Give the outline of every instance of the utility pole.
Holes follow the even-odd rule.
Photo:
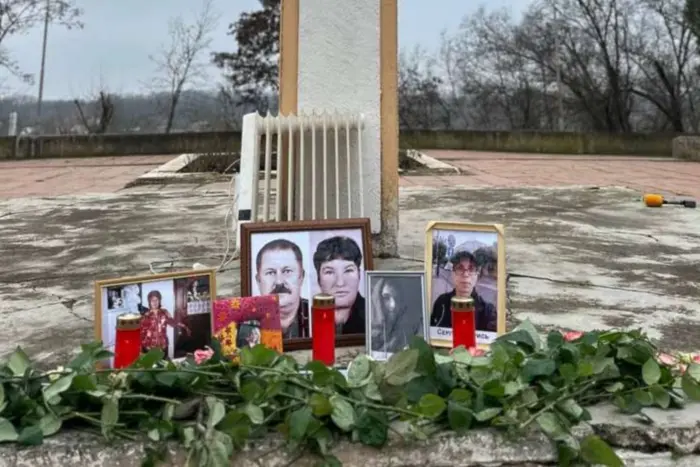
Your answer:
[[[557,96],[557,115],[558,131],[564,132],[563,111],[562,87],[561,78],[560,42],[560,29],[558,17],[558,7],[554,5],[553,14],[553,20],[555,28],[555,58],[556,76],[557,88],[556,92]]]
[[[40,75],[37,110],[37,118],[40,124],[41,121],[44,85],[45,72],[48,29],[50,18],[50,0],[46,0],[46,9],[45,13],[43,37],[42,53]]]

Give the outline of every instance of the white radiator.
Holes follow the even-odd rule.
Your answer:
[[[331,219],[365,217],[365,209],[362,143],[363,133],[363,116],[356,114],[327,113],[293,116],[262,116],[256,112],[243,116],[240,168],[236,181],[236,230],[237,246],[240,246],[240,224],[245,222]],[[284,167],[287,180],[286,191],[282,193],[282,179],[272,165],[274,159],[275,168]],[[283,143],[287,153],[282,152]],[[282,197],[286,202],[280,203]]]

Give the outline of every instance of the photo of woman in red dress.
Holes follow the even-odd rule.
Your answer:
[[[141,337],[142,347],[144,351],[156,348],[162,349],[167,356],[169,349],[169,343],[167,331],[168,326],[181,329],[188,335],[191,333],[189,328],[184,323],[172,318],[167,309],[162,307],[162,296],[160,292],[156,290],[152,290],[147,296],[149,308],[142,316],[141,331]]]

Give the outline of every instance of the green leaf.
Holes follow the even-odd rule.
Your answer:
[[[418,336],[414,336],[410,343],[409,348],[417,350],[419,354],[416,367],[416,371],[422,375],[429,376],[433,375],[436,371],[436,356],[431,346],[422,338]]]
[[[385,379],[388,384],[395,386],[402,386],[417,376],[416,371],[419,354],[418,350],[414,349],[409,349],[393,354],[386,363],[385,372]]]
[[[19,346],[10,356],[7,363],[7,367],[9,368],[13,375],[17,377],[24,376],[25,372],[30,368],[31,362],[29,358],[23,350]]]
[[[0,443],[5,442],[12,442],[17,441],[18,437],[18,433],[12,423],[8,420],[4,418],[0,418]]]
[[[466,406],[470,406],[473,398],[473,394],[468,390],[461,388],[454,388],[451,392],[448,398],[450,400]]]
[[[250,381],[243,384],[240,390],[241,395],[243,399],[249,402],[255,401],[259,399],[263,394],[263,389],[256,381]]]
[[[112,431],[118,422],[119,418],[119,412],[118,401],[113,398],[106,398],[103,402],[101,413],[101,417],[102,433],[105,438],[109,439]]]
[[[643,406],[650,406],[654,404],[654,397],[650,392],[640,388],[634,391],[634,396],[637,401]]]
[[[522,377],[525,382],[529,382],[538,377],[542,377],[551,376],[556,370],[556,364],[553,360],[545,359],[531,359],[526,362],[522,369],[521,374]]]
[[[567,399],[557,404],[557,408],[566,414],[570,418],[575,421],[581,420],[584,416],[586,412],[584,410],[577,402],[572,399]]]
[[[231,465],[231,462],[229,454],[227,450],[227,445],[219,439],[213,439],[208,445],[209,457],[209,461],[207,464],[208,467],[227,467]]]
[[[358,388],[363,386],[367,383],[367,379],[370,374],[370,361],[366,355],[360,355],[353,360],[349,366],[347,376],[348,385],[353,388]]]
[[[595,435],[590,435],[580,442],[581,455],[584,460],[593,465],[603,465],[607,467],[625,467],[622,461],[608,444],[599,437]]]
[[[252,348],[246,347],[241,350],[241,361],[245,367],[245,365],[260,366],[267,367],[273,364],[278,355],[277,352],[269,348],[262,344],[258,344]]]
[[[501,413],[502,408],[487,408],[475,414],[475,419],[480,422],[484,422],[492,419]]]
[[[660,380],[661,376],[661,370],[657,362],[654,358],[650,358],[644,364],[642,368],[642,377],[645,383],[650,386],[656,384]]]
[[[473,418],[471,411],[461,404],[452,400],[450,400],[447,405],[447,412],[448,422],[451,429],[458,432],[464,431],[470,428]]]
[[[248,403],[243,406],[242,411],[244,413],[248,416],[250,420],[253,424],[260,425],[264,422],[264,414],[261,408],[253,403]]]
[[[57,433],[60,429],[62,425],[62,421],[57,416],[52,413],[49,413],[40,419],[39,426],[41,430],[44,437],[52,436]]]
[[[163,360],[165,356],[164,351],[160,349],[151,349],[146,353],[140,356],[132,365],[133,368],[139,368],[148,369],[152,368],[155,364]]]
[[[573,364],[569,363],[565,363],[560,366],[558,371],[562,377],[566,380],[570,382],[576,380],[579,375],[576,368]]]
[[[295,441],[301,441],[305,436],[313,417],[311,408],[307,406],[294,411],[290,416],[289,423],[289,438]]]
[[[328,399],[320,393],[315,393],[311,395],[309,401],[309,405],[311,408],[314,416],[321,417],[326,416],[331,414],[333,409]]]
[[[334,394],[329,400],[332,408],[331,418],[335,424],[339,428],[344,431],[349,432],[354,426],[356,417],[355,412],[351,404],[339,396]]]
[[[175,371],[167,371],[163,372],[158,372],[155,376],[156,381],[160,384],[169,388],[176,386],[179,380],[179,372]]]
[[[357,421],[356,428],[359,440],[363,444],[375,447],[381,447],[388,441],[388,421],[386,417],[382,412],[372,411],[365,411]]]
[[[43,390],[43,396],[44,400],[47,404],[52,400],[70,388],[75,377],[75,373],[70,373],[61,377],[48,386]]]
[[[686,374],[692,378],[696,381],[700,382],[700,366],[698,363],[692,362],[688,365],[687,371],[686,369]]]
[[[525,320],[516,327],[513,331],[524,331],[529,335],[531,340],[534,344],[534,350],[540,350],[542,346],[540,336],[535,327],[529,320]]]
[[[1,413],[4,407],[5,401],[5,393],[4,386],[1,382],[0,384],[0,413]]]
[[[437,395],[433,394],[425,394],[419,399],[418,407],[420,412],[427,417],[432,418],[436,418],[440,416],[445,410],[447,405],[444,399]]]
[[[94,375],[75,375],[72,382],[72,389],[76,391],[82,392],[93,391],[97,389],[96,379]]]
[[[551,438],[555,440],[567,434],[566,430],[561,424],[559,420],[556,415],[552,412],[545,412],[538,416],[536,420],[538,424],[544,433]]]
[[[22,445],[29,446],[37,446],[42,444],[44,437],[41,429],[39,425],[32,425],[21,430],[17,439],[17,443]]]
[[[362,388],[362,392],[365,397],[369,399],[374,401],[383,402],[383,398],[382,397],[379,386],[373,379],[367,385]]]
[[[671,397],[666,389],[658,385],[655,385],[650,388],[650,391],[654,399],[654,401],[660,408],[667,409],[670,405],[671,401]]]
[[[681,387],[688,398],[694,401],[700,401],[700,385],[692,378],[686,374],[681,377]]]
[[[219,399],[215,397],[208,397],[205,399],[208,411],[207,425],[207,429],[211,430],[222,421],[226,414],[226,408],[223,402]]]

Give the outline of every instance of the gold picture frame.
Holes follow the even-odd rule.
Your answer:
[[[470,292],[478,296],[477,312],[482,308],[495,307],[496,321],[495,331],[479,329],[479,318],[477,314],[477,341],[480,347],[485,347],[497,337],[506,332],[506,249],[504,227],[500,224],[484,224],[434,221],[427,224],[425,242],[426,318],[429,324],[428,340],[433,347],[452,347],[451,328],[451,318],[449,328],[437,325],[443,323],[445,309],[443,305],[449,301],[449,296],[456,295],[456,288],[452,285],[452,292],[439,292],[438,286],[445,290],[449,290],[450,280],[454,281],[454,275],[437,283],[441,269],[441,263],[434,263],[434,250],[441,251],[440,243],[444,243],[445,252],[443,256],[446,272],[448,262],[456,259],[460,261],[469,258],[474,262],[477,276]],[[494,234],[496,262],[495,267],[496,279],[491,278],[493,271],[489,271],[488,283],[496,286],[495,303],[482,298],[478,291],[486,266],[479,266],[474,254],[488,251],[493,255],[494,246],[484,242],[488,234]],[[456,239],[451,244],[442,241],[443,236],[438,236],[438,241],[434,243],[436,232],[444,232]],[[463,240],[469,238],[469,233],[473,233],[478,240]],[[456,236],[462,237],[463,243],[457,245]],[[484,286],[483,290],[492,291],[493,287]],[[474,245],[475,249],[469,250],[470,246],[461,246],[466,244]],[[488,327],[493,328],[492,321],[488,321]],[[494,266],[489,262],[489,268]]]
[[[144,313],[144,301],[152,291],[159,300],[160,305],[174,322],[179,323],[177,333],[173,326],[173,342],[167,341],[170,351],[166,351],[166,356],[179,358],[181,353],[189,354],[195,350],[211,344],[213,324],[213,302],[216,298],[216,269],[191,270],[98,280],[94,282],[94,333],[96,341],[101,341],[107,349],[113,351],[114,343],[109,329],[115,332],[117,315],[128,313]],[[177,349],[181,335],[183,344]]]

